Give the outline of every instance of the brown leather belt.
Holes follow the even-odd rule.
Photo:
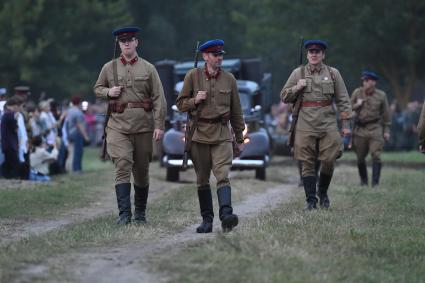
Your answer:
[[[113,100],[109,101],[109,105],[111,113],[123,113],[126,107],[127,108],[142,108],[146,111],[148,112],[152,111],[153,108],[152,99],[144,99],[140,102],[133,102],[123,103],[119,101],[115,100]]]
[[[332,100],[322,100],[318,101],[303,101],[301,106],[304,107],[324,107],[328,106],[332,104]]]
[[[227,112],[222,115],[218,117],[214,118],[204,118],[200,117],[198,118],[198,122],[212,124],[222,123],[220,124],[225,125],[229,122],[230,116],[230,112]]]
[[[203,118],[199,117],[198,120],[198,122],[205,123],[213,124],[217,123],[221,123],[223,119],[222,118],[222,117],[213,118],[209,119],[207,118]]]

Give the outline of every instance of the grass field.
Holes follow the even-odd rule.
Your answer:
[[[425,195],[424,191],[425,175],[422,171],[386,169],[383,173],[383,185],[375,189],[342,184],[353,184],[357,182],[356,171],[347,167],[336,174],[331,194],[332,210],[320,210],[308,213],[302,211],[304,195],[301,191],[291,202],[270,213],[262,215],[242,224],[238,230],[224,237],[218,237],[206,243],[194,245],[175,254],[171,258],[167,255],[155,259],[152,268],[159,272],[165,272],[170,278],[169,282],[424,282],[425,274],[424,264],[425,260]]]
[[[302,189],[296,191],[289,201],[272,211],[242,221],[234,232],[184,245],[149,258],[150,270],[159,274],[169,282],[369,282],[425,282],[425,194],[424,190],[425,176],[422,170],[387,167],[383,169],[381,186],[377,188],[360,187],[356,167],[346,165],[338,165],[330,190],[332,208],[328,210],[319,210],[309,213],[303,212],[304,194]],[[199,211],[194,184],[183,182],[173,189],[167,190],[154,201],[149,202],[148,210],[149,224],[144,226],[133,225],[122,227],[114,225],[116,215],[103,215],[62,227],[49,232],[5,243],[0,245],[0,282],[19,281],[18,275],[32,266],[47,269],[32,281],[41,282],[58,282],[75,280],[69,272],[69,262],[78,261],[78,257],[68,260],[74,252],[90,249],[119,247],[124,244],[153,243],[156,239],[171,235],[199,221]],[[96,149],[90,149],[85,152],[84,174],[56,176],[52,183],[19,188],[0,189],[0,217],[9,221],[39,219],[45,217],[55,217],[88,204],[103,190],[112,188],[113,169],[111,164],[98,161]],[[232,180],[234,191],[233,198],[237,203],[253,193],[263,192],[266,188],[297,179],[297,170],[295,166],[270,166],[267,183],[252,179],[252,172],[239,172]],[[388,162],[401,159],[417,165],[423,155],[417,154],[385,153],[382,158]],[[151,171],[155,178],[164,178],[163,170]]]
[[[385,163],[385,162],[390,163],[396,161],[394,162],[409,163],[420,163],[424,164],[425,162],[425,155],[421,154],[417,151],[411,151],[405,152],[402,151],[398,152],[384,152],[381,156],[382,161]],[[352,151],[346,151],[340,160],[354,161],[356,160],[356,156],[354,152]],[[370,162],[371,158],[370,155],[369,153],[368,159]]]
[[[87,148],[84,153],[83,166],[84,173],[80,174],[66,174],[53,176],[52,181],[47,183],[39,183],[27,181],[24,182],[16,181],[11,188],[2,188],[0,191],[0,218],[11,217],[16,219],[32,217],[43,217],[56,214],[70,209],[84,206],[97,194],[106,189],[110,189],[112,181],[111,173],[112,169],[112,164],[108,162],[101,162],[97,156],[97,149],[91,148]]]

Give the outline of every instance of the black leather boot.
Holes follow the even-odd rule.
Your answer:
[[[305,210],[310,211],[317,208],[316,203],[317,205],[316,190],[316,177],[314,176],[305,176],[307,177],[303,177],[303,183],[306,196],[306,205]]]
[[[237,215],[233,214],[233,210],[231,204],[231,187],[229,186],[220,187],[217,191],[218,200],[220,209],[219,210],[219,216],[222,223],[222,226],[223,232],[230,232],[234,227],[238,225],[238,219]]]
[[[372,187],[377,186],[379,185],[380,179],[380,175],[381,171],[382,163],[373,161],[375,162],[372,163]]]
[[[213,224],[213,218],[214,218],[212,198],[211,190],[209,185],[207,185],[198,188],[198,196],[200,207],[200,212],[203,220],[201,224],[196,228],[196,232],[199,233],[210,233],[212,232]]]
[[[332,177],[332,175],[328,175],[321,173],[320,174],[320,175],[318,187],[318,191],[319,203],[320,207],[325,208],[329,208],[330,206],[330,201],[328,197],[327,193]]]
[[[135,192],[134,197],[134,205],[135,207],[134,220],[136,224],[144,224],[147,222],[146,219],[146,214],[145,214],[148,196],[149,188],[149,186],[143,187],[139,187],[134,184],[134,188]]]
[[[363,186],[368,186],[368,177],[367,168],[365,163],[358,163],[358,169],[361,181],[360,185]]]
[[[119,217],[116,224],[123,225],[131,223],[131,215],[132,217],[131,208],[130,194],[131,188],[131,183],[123,183],[115,186],[116,191],[117,201],[119,212]]]

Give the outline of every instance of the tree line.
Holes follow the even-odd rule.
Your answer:
[[[34,94],[45,90],[48,96],[67,97],[72,93],[81,92],[88,97],[93,96],[91,89],[103,64],[112,58],[113,44],[112,29],[125,25],[136,25],[141,26],[139,55],[152,62],[164,59],[183,60],[192,58],[196,42],[214,38],[224,38],[227,57],[262,57],[265,71],[272,72],[274,91],[277,101],[279,91],[291,71],[298,63],[300,35],[307,39],[318,38],[328,40],[329,46],[325,61],[341,70],[350,91],[360,83],[359,77],[361,69],[372,69],[382,76],[382,87],[403,105],[413,98],[424,98],[416,86],[424,80],[425,2],[418,0],[399,1],[395,0],[347,0],[343,2],[334,0],[259,0],[255,1],[231,0],[168,1],[164,0],[90,0],[86,1],[56,0],[5,0],[0,3],[0,41],[0,86],[10,89],[19,84],[31,85]]]

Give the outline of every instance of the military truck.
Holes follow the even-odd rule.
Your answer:
[[[262,180],[266,180],[266,171],[270,158],[270,139],[267,130],[263,124],[264,109],[268,109],[271,104],[271,74],[261,72],[261,60],[257,58],[252,59],[225,59],[222,63],[222,69],[231,72],[236,78],[246,126],[244,133],[245,150],[239,157],[234,159],[232,163],[232,170],[246,170],[251,169],[255,170],[255,178]],[[168,117],[169,127],[165,134],[162,142],[161,165],[166,168],[166,179],[169,181],[179,181],[179,174],[183,169],[182,164],[187,115],[184,113],[180,113],[174,104],[178,94],[183,86],[183,80],[186,74],[193,66],[193,61],[188,61],[180,63],[176,63],[173,61],[162,61],[157,63],[157,68],[160,76],[163,83],[168,105],[172,105],[169,109]],[[173,92],[168,91],[172,82],[174,85]],[[202,66],[204,62],[199,62],[198,66]],[[193,165],[189,159],[189,168]]]

